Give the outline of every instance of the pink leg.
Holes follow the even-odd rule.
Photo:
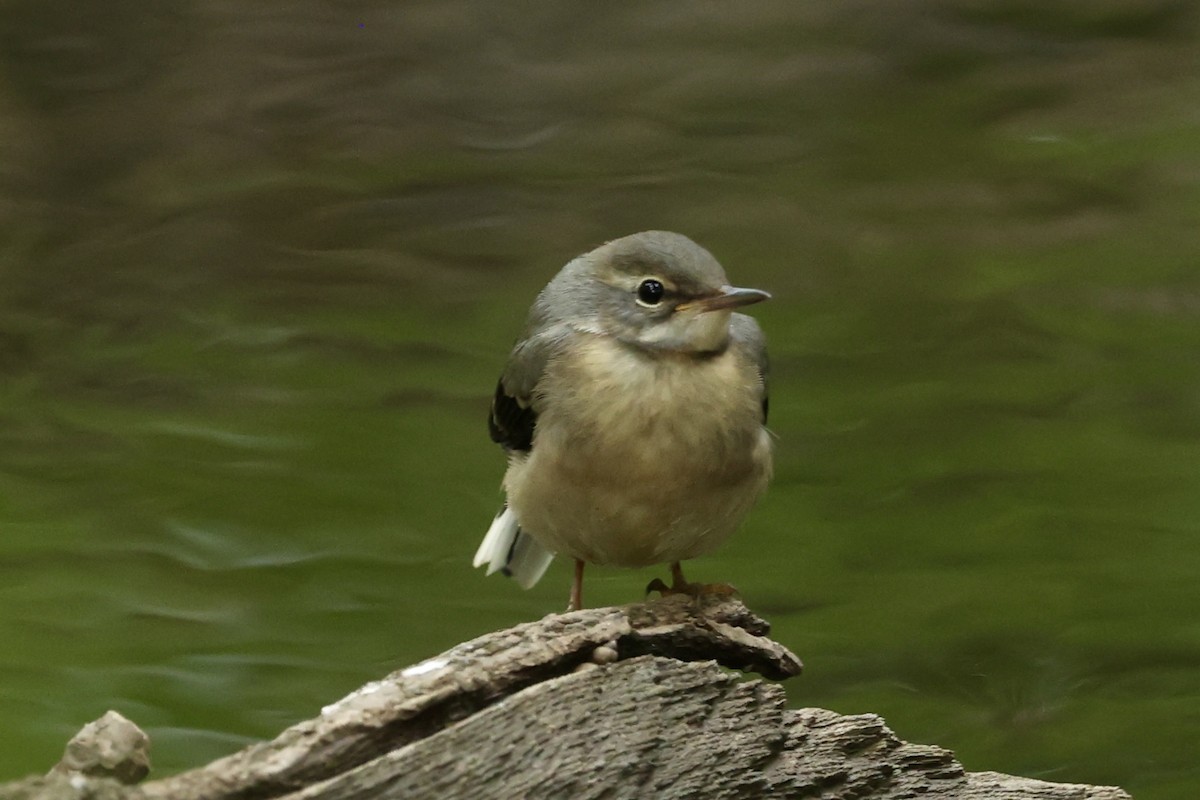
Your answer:
[[[571,590],[567,611],[581,610],[582,606],[582,589],[583,575],[585,562],[579,559],[575,559],[574,577]]]

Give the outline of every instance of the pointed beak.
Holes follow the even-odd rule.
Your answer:
[[[677,306],[675,310],[697,310],[703,312],[735,308],[760,302],[770,299],[771,295],[764,291],[756,289],[724,286],[715,294],[691,300]]]

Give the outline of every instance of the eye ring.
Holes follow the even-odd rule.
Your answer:
[[[638,304],[648,307],[653,307],[660,304],[666,293],[665,287],[660,280],[649,278],[644,280],[638,285],[636,293]]]

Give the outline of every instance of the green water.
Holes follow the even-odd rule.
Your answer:
[[[504,460],[484,428],[490,392],[532,296],[564,261],[604,240],[648,227],[684,231],[714,252],[737,283],[770,289],[776,300],[753,309],[770,337],[778,476],[768,497],[721,553],[689,565],[692,579],[733,582],[809,668],[787,687],[792,704],[882,713],[903,738],[951,747],[968,768],[1125,786],[1141,799],[1193,798],[1200,787],[1200,345],[1200,51],[1194,6],[1176,2],[679,3],[514,5],[458,2],[88,4],[18,0],[0,8],[0,780],[46,769],[79,725],[115,707],[151,733],[157,776],[202,763],[304,718],[363,682],[476,635],[561,609],[570,577],[561,563],[530,593],[468,567],[497,503]],[[658,571],[591,571],[589,604],[631,602]]]

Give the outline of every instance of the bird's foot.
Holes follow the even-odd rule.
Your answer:
[[[663,597],[675,595],[684,595],[691,598],[697,609],[705,605],[707,600],[714,598],[719,602],[738,595],[737,589],[731,585],[722,583],[712,584],[692,583],[687,581],[683,573],[680,562],[671,562],[672,584],[669,586],[660,579],[655,579],[646,587],[646,594],[656,591]]]
[[[646,586],[646,594],[657,592],[664,597],[683,594],[697,600],[708,597],[729,598],[739,596],[739,591],[733,586],[726,583],[713,583],[709,584],[684,582],[680,583],[674,583],[669,586],[660,579],[656,578]]]

